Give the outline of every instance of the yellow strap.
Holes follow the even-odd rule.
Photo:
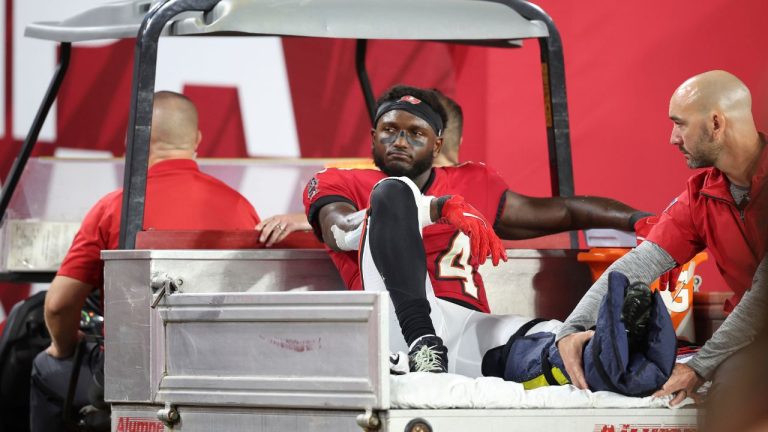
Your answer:
[[[522,383],[525,389],[528,390],[550,385],[547,381],[545,376],[542,374],[532,379]],[[553,367],[551,371],[553,376],[559,385],[564,385],[570,383],[561,370],[557,367]]]

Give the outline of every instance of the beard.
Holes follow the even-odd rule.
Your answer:
[[[687,164],[689,168],[693,169],[710,167],[713,166],[720,152],[721,148],[717,145],[705,126],[701,129],[700,134],[697,138],[698,142],[695,151],[685,153],[689,156],[687,159]]]
[[[372,154],[375,165],[388,176],[393,177],[398,177],[403,176],[412,179],[432,168],[434,157],[431,152],[428,155],[421,159],[414,160],[414,164],[409,167],[398,164],[387,165],[385,159],[385,155],[380,155],[373,151]]]
[[[688,167],[692,169],[705,168],[713,166],[713,163],[709,162],[706,160],[695,157],[692,154],[691,156],[686,162]]]

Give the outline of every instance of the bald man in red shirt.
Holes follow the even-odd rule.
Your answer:
[[[149,153],[144,230],[253,230],[259,222],[259,217],[251,204],[240,194],[222,182],[200,171],[194,159],[201,136],[198,126],[198,115],[194,104],[183,95],[166,91],[155,93]],[[48,291],[45,302],[45,318],[52,340],[50,347],[38,355],[33,365],[30,415],[32,431],[63,431],[61,404],[51,400],[51,392],[64,398],[72,369],[72,356],[80,338],[79,325],[81,311],[89,294],[95,289],[103,290],[103,263],[100,258],[100,251],[118,248],[118,243],[123,191],[117,190],[100,199],[88,213]],[[104,362],[100,349],[91,347],[83,363],[72,408],[77,409],[87,404],[87,393],[94,369]]]

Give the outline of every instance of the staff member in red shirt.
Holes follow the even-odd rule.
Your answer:
[[[685,189],[666,209],[643,243],[613,264],[591,288],[568,318],[557,336],[559,349],[572,382],[579,388],[586,388],[581,359],[583,346],[592,334],[585,330],[594,325],[599,305],[607,290],[607,276],[612,270],[624,273],[632,283],[640,281],[648,284],[669,269],[692,258],[697,253],[707,247],[716,262],[719,270],[734,294],[725,307],[732,312],[712,337],[688,363],[676,365],[669,380],[656,395],[676,394],[671,405],[676,405],[688,396],[696,398],[696,389],[706,380],[714,379],[712,391],[728,382],[727,373],[754,339],[767,306],[765,281],[765,264],[758,268],[768,246],[768,153],[765,136],[757,131],[751,111],[751,97],[748,88],[735,75],[722,71],[711,71],[693,77],[683,83],[672,96],[669,107],[669,116],[674,124],[670,140],[685,156],[689,168],[706,168],[689,178]]]
[[[198,113],[192,102],[181,94],[164,91],[155,94],[150,142],[144,229],[203,230],[253,230],[260,219],[251,204],[240,194],[222,182],[200,171],[194,159],[201,136],[198,126]],[[118,243],[123,191],[117,190],[100,199],[87,215],[46,295],[45,306],[45,320],[52,338],[51,346],[36,357],[32,371],[31,406],[31,431],[63,431],[61,403],[66,393],[72,369],[73,353],[79,339],[79,319],[87,296],[95,289],[103,290],[103,263],[100,258],[100,251],[117,248]],[[103,362],[101,350],[91,349],[82,366],[73,408],[78,409],[87,404],[87,392],[96,365]]]

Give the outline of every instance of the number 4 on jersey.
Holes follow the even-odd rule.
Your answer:
[[[478,289],[474,281],[472,267],[469,263],[471,247],[469,237],[459,231],[454,236],[449,246],[437,259],[437,264],[436,279],[445,280],[454,280],[460,282],[465,293],[475,298],[478,298]]]

